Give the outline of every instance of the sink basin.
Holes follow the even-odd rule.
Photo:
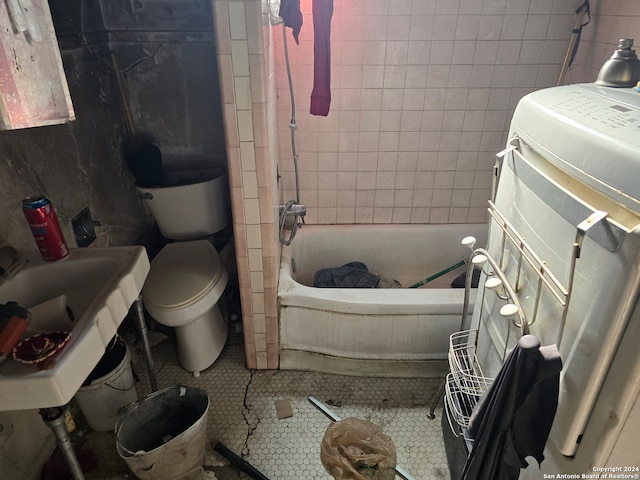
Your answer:
[[[35,333],[63,330],[72,332],[68,343],[55,357],[48,369],[40,369],[36,366],[19,363],[10,357],[0,364],[0,411],[19,410],[62,406],[69,402],[98,362],[141,290],[149,270],[149,261],[144,247],[137,246],[71,249],[67,258],[54,262],[44,262],[37,250],[21,252],[20,256],[26,263],[14,276],[0,279],[0,303],[13,301],[30,310],[32,318],[25,336]]]

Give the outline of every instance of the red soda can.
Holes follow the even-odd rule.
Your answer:
[[[42,257],[46,261],[55,261],[66,257],[69,253],[67,245],[58,221],[54,207],[48,199],[43,196],[28,196],[22,200],[22,208],[37,245]]]

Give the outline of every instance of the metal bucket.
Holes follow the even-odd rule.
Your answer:
[[[117,421],[115,428],[116,446],[118,453],[124,460],[130,469],[139,479],[160,480],[201,478],[205,452],[207,414],[210,402],[206,391],[192,387],[178,386],[157,391],[129,405]]]

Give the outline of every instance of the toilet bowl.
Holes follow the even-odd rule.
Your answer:
[[[145,307],[151,316],[162,325],[175,328],[178,359],[183,368],[196,376],[214,362],[221,353],[227,338],[227,325],[217,304],[225,289],[228,281],[228,273],[213,245],[205,240],[196,240],[167,244],[152,261],[150,271],[145,283],[142,294]]]

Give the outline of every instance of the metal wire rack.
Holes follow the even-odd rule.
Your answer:
[[[493,381],[493,379],[484,376],[481,368],[476,356],[477,334],[477,330],[465,330],[454,333],[450,337],[450,346],[448,355],[449,359],[450,374],[458,390],[464,395],[470,395],[476,397],[484,395]]]
[[[445,410],[451,430],[457,436],[461,434],[468,437],[465,433],[466,429],[469,425],[471,415],[474,406],[480,400],[479,396],[467,394],[459,390],[458,386],[455,381],[452,374],[448,374],[445,383]]]

